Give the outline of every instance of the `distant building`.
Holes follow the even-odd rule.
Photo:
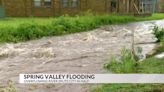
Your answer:
[[[72,15],[79,14],[85,12],[89,10],[93,12],[93,13],[102,14],[108,14],[112,13],[123,14],[146,13],[150,13],[155,12],[156,3],[153,1],[157,1],[155,0],[0,0],[1,4],[5,9],[6,15],[9,16],[49,16],[58,16],[66,14]]]

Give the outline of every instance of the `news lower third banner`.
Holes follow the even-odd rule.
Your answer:
[[[19,77],[19,82],[22,83],[26,84],[45,83],[81,83],[79,84],[88,83],[119,83],[164,83],[164,74],[20,74]]]

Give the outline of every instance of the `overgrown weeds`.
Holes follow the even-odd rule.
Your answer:
[[[156,53],[155,54],[159,53],[164,52],[164,28],[162,28],[162,29],[158,27],[154,27],[153,31],[154,29],[154,34],[158,40],[159,43],[160,41],[160,45],[159,48],[156,49]]]
[[[164,29],[160,29],[159,27],[154,27],[153,31],[154,29],[154,34],[158,40],[158,42],[163,41],[164,39]]]
[[[124,49],[123,49],[120,56],[118,57],[113,57],[109,63],[105,64],[105,68],[116,73],[134,73],[136,70],[137,62],[134,57],[134,56],[131,51],[132,50]]]
[[[49,19],[52,21],[44,24],[42,23],[38,23],[34,21],[25,22],[20,24],[15,27],[16,26],[0,26],[0,42],[15,42],[26,41],[40,38],[46,36],[55,36],[68,34],[72,33],[81,32],[94,29],[100,27],[101,25],[105,25],[117,23],[126,23],[134,20],[134,17],[126,16],[106,16],[108,15],[100,16],[95,16],[92,15],[88,16],[79,16],[73,17],[65,16],[57,17],[59,18]]]
[[[103,86],[97,87],[90,92],[163,92],[164,88],[164,85],[158,84],[104,84]]]
[[[109,15],[104,15],[100,16],[98,15],[88,14],[88,15],[72,17],[68,16],[63,16],[55,18],[10,18],[7,20],[1,20],[0,23],[0,42],[18,42],[31,40],[40,38],[48,36],[56,36],[68,34],[73,33],[86,31],[94,29],[99,27],[103,25],[118,24],[122,23],[126,23],[135,21],[139,21],[157,19],[162,19],[164,16],[164,14],[158,14],[151,16],[153,17],[145,18],[140,18],[132,16],[127,16]]]
[[[164,64],[162,61],[164,61],[164,59],[157,59],[153,57],[148,58],[140,62],[137,61],[141,59],[140,56],[140,55],[135,54],[135,55],[130,52],[132,51],[125,49],[123,49],[121,53],[121,56],[119,57],[115,57],[111,59],[109,63],[105,64],[105,68],[116,73],[164,73],[164,70],[163,72],[162,68]],[[156,37],[160,43],[160,47],[156,49],[156,53],[159,53],[164,52],[164,29],[161,29],[157,27],[154,28],[154,33]],[[142,50],[139,49],[135,51],[138,53],[142,53]]]
[[[8,81],[8,86],[2,90],[4,91],[2,92],[17,92],[17,90],[15,86],[11,80]]]
[[[110,62],[105,65],[105,68],[115,73],[143,73],[154,74],[158,73],[159,74],[163,74],[164,72],[164,68],[163,70],[164,64],[164,58],[158,59],[154,57],[151,57],[146,59],[139,62],[138,63],[136,58],[132,55],[130,50],[126,50],[126,49],[122,51],[121,56],[118,60],[118,58],[113,58]],[[93,92],[163,92],[164,88],[164,85],[162,84],[106,84],[99,87],[95,88],[94,88]],[[157,27],[154,28],[154,33],[156,37],[157,37],[159,42],[161,43],[160,48],[157,49],[158,54],[159,53],[164,51],[164,29],[160,29]]]

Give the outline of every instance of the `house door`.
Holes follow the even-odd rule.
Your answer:
[[[33,0],[33,4],[32,13],[33,16],[43,16],[41,17],[50,16],[54,16],[53,2],[53,0]]]

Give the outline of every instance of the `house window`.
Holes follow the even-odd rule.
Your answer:
[[[62,5],[64,8],[69,7],[78,7],[78,0],[63,0],[62,3]]]
[[[78,1],[76,0],[72,0],[72,7],[77,7],[78,5]]]
[[[44,6],[49,7],[51,7],[52,2],[50,1],[52,0],[44,0]]]
[[[69,0],[64,0],[62,1],[63,5],[62,3],[63,7],[68,7],[69,6],[69,2],[68,4]]]
[[[41,6],[41,0],[34,0],[34,6],[39,7]]]

